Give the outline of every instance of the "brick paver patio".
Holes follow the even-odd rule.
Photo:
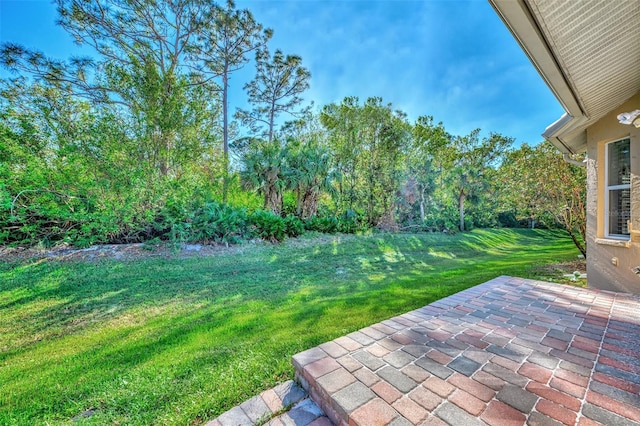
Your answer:
[[[598,291],[509,277],[500,277],[413,311],[328,342],[293,357],[297,379],[332,421],[341,425],[484,425],[640,425],[640,298],[627,294]]]

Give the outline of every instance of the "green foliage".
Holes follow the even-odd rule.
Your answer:
[[[287,224],[284,218],[269,211],[259,210],[250,215],[250,221],[253,235],[264,240],[274,242],[280,242],[284,240],[287,235]]]
[[[210,242],[215,242],[238,243],[248,235],[248,227],[249,219],[245,208],[236,208],[213,201],[195,210],[191,221],[180,225],[187,226],[190,231],[187,241],[201,242],[205,243]]]
[[[387,234],[368,236],[341,236],[299,240],[279,245],[248,245],[204,258],[151,258],[133,261],[106,260],[99,262],[51,261],[0,263],[0,300],[3,306],[0,318],[0,384],[0,425],[69,424],[82,412],[94,407],[94,415],[77,424],[176,425],[203,424],[249,398],[295,375],[290,360],[294,354],[383,320],[420,307],[500,275],[542,278],[536,272],[535,265],[574,259],[577,252],[564,233],[534,230],[478,230],[453,236],[432,234]]]
[[[305,229],[311,231],[315,231],[323,233],[327,233],[332,234],[338,232],[339,228],[339,223],[338,219],[334,216],[313,216],[305,220]]]
[[[284,218],[285,230],[288,237],[296,237],[302,235],[305,231],[305,227],[303,221],[294,215],[290,214]]]
[[[329,133],[329,142],[333,156],[333,167],[336,172],[336,193],[338,209],[343,212],[348,209],[364,211],[370,225],[383,225],[393,227],[395,223],[396,192],[399,186],[404,155],[410,142],[410,127],[403,113],[392,110],[391,104],[384,104],[381,98],[369,98],[362,106],[357,97],[347,97],[339,104],[330,104],[323,108],[321,120]]]
[[[248,94],[248,101],[253,107],[252,111],[239,110],[237,116],[255,132],[261,127],[267,126],[262,134],[269,143],[273,142],[275,131],[275,119],[282,113],[295,114],[295,109],[302,101],[301,94],[309,88],[310,72],[302,64],[302,57],[295,55],[285,55],[277,49],[272,57],[267,47],[263,45],[256,53],[256,77],[244,86]]]
[[[500,193],[500,200],[503,206],[511,208],[518,220],[527,219],[532,226],[538,221],[550,227],[558,226],[565,229],[581,252],[586,255],[586,167],[579,167],[565,162],[559,152],[547,141],[534,147],[524,144],[519,149],[508,152],[507,159],[499,170],[498,186]]]

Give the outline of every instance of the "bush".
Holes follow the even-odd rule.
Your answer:
[[[304,225],[306,230],[332,234],[338,232],[339,220],[334,216],[314,216],[305,220]]]
[[[285,233],[290,237],[296,237],[304,233],[305,229],[304,224],[299,218],[292,214],[288,214],[284,219],[285,225]]]
[[[270,211],[258,210],[249,216],[249,220],[251,224],[253,233],[254,236],[272,242],[279,242],[284,240],[286,236],[286,226],[285,219],[277,215]]]
[[[249,234],[249,222],[247,213],[244,208],[238,208],[213,201],[209,201],[202,206],[195,209],[186,220],[175,223],[171,226],[169,237],[172,241],[180,241],[203,242],[203,243],[214,242],[236,243],[240,241]]]

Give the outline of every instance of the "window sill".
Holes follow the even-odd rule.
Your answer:
[[[616,247],[620,247],[629,248],[631,245],[631,240],[610,239],[602,238],[596,238],[595,241],[596,244],[612,246]]]

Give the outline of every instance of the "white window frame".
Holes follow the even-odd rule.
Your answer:
[[[605,173],[604,178],[605,182],[604,189],[605,213],[605,237],[607,238],[619,240],[630,240],[630,235],[620,234],[610,234],[610,216],[609,209],[610,191],[617,190],[631,189],[631,184],[609,185],[609,145],[615,143],[623,141],[629,141],[630,146],[630,138],[626,137],[621,139],[609,142],[605,144]]]

